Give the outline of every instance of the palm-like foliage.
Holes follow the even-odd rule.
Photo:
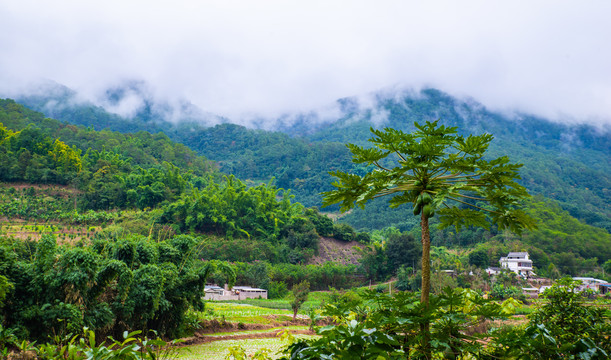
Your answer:
[[[501,227],[507,227],[516,232],[532,226],[530,219],[517,207],[522,199],[528,195],[524,187],[514,181],[519,178],[518,169],[523,165],[510,163],[507,156],[485,161],[484,155],[493,136],[489,134],[464,137],[456,134],[456,128],[439,125],[436,120],[425,125],[415,124],[419,131],[409,134],[393,129],[371,130],[375,136],[370,140],[376,147],[366,148],[351,144],[346,145],[353,154],[353,162],[375,166],[374,170],[362,176],[337,171],[330,173],[340,180],[332,184],[337,188],[325,193],[324,206],[341,202],[342,210],[347,210],[357,205],[363,208],[367,201],[391,194],[390,207],[397,207],[406,203],[413,203],[415,216],[425,210],[427,217],[431,217],[438,211],[443,226],[455,226],[459,228],[472,225],[488,227],[487,216]],[[387,165],[389,155],[397,155],[394,165]]]
[[[375,167],[363,176],[338,171],[330,173],[339,180],[333,183],[335,189],[324,193],[323,205],[340,204],[343,212],[356,206],[364,207],[367,202],[377,197],[390,196],[390,207],[396,207],[410,203],[413,207],[413,214],[421,216],[422,244],[423,248],[422,263],[422,303],[428,304],[430,288],[430,244],[429,219],[438,213],[442,227],[455,226],[458,231],[463,227],[478,226],[488,228],[490,222],[516,232],[534,227],[534,222],[518,208],[522,199],[528,196],[526,189],[515,181],[520,178],[518,172],[521,164],[511,164],[507,156],[489,160],[483,158],[493,136],[489,134],[464,137],[457,134],[457,128],[426,121],[424,125],[415,123],[417,130],[410,134],[395,129],[371,130],[374,136],[369,140],[374,146],[367,148],[351,144],[347,145],[353,155],[353,162]]]

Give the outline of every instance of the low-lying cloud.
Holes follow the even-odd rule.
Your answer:
[[[491,109],[527,112],[562,121],[611,124],[611,49],[606,41],[611,31],[611,3],[604,1],[515,1],[502,3],[485,1],[382,1],[378,2],[328,1],[291,2],[279,1],[176,1],[171,3],[136,1],[42,2],[24,0],[0,3],[0,93],[9,96],[27,91],[28,84],[41,78],[50,79],[77,91],[79,96],[123,115],[131,114],[144,104],[141,94],[134,93],[115,104],[104,102],[106,90],[135,79],[147,83],[147,96],[173,104],[193,103],[190,108],[225,116],[238,123],[327,109],[338,99],[350,96],[362,96],[379,89],[396,87],[417,89],[430,86],[460,97],[473,97]],[[384,114],[377,114],[377,119],[382,122]]]

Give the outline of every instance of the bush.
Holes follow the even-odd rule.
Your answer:
[[[411,290],[411,277],[413,272],[413,268],[404,266],[401,266],[397,272],[397,280],[396,285],[395,285],[398,290],[403,291]]]
[[[492,291],[490,292],[490,296],[496,299],[500,299],[500,300],[504,299],[513,298],[519,298],[522,293],[519,289],[513,286],[506,286],[498,282],[493,285]]]
[[[484,346],[476,336],[468,336],[464,334],[486,328],[481,326],[486,318],[502,317],[516,307],[515,301],[507,301],[501,304],[481,298],[475,291],[459,289],[447,289],[439,295],[432,295],[428,309],[419,301],[417,293],[401,292],[391,296],[370,291],[366,292],[359,298],[350,301],[330,304],[323,309],[323,315],[333,317],[335,324],[318,329],[318,338],[299,341],[288,347],[290,354],[287,358],[300,359],[424,359],[425,348],[432,350],[436,358],[481,358],[484,354]],[[423,324],[431,322],[431,332],[428,342],[421,329]],[[485,334],[480,330],[478,335]]]
[[[20,250],[25,244],[19,241],[8,241],[0,246],[0,275],[11,283],[15,289],[7,294],[1,314],[5,325],[16,329],[35,340],[45,339],[51,334],[65,335],[78,333],[85,325],[99,335],[111,334],[115,336],[126,330],[146,329],[157,329],[162,336],[180,336],[185,328],[185,313],[192,307],[198,310],[203,304],[201,297],[207,276],[211,273],[212,265],[196,258],[194,253],[197,243],[191,238],[183,237],[161,242],[142,243],[143,239],[121,239],[115,243],[96,242],[90,246],[73,247],[69,245],[58,245],[52,235],[44,235],[37,244],[34,256]],[[157,259],[157,254],[164,254]]]
[[[287,288],[286,284],[283,282],[281,282],[272,281],[269,283],[268,296],[271,299],[280,299],[285,298],[289,291]]]
[[[335,224],[333,228],[333,237],[338,240],[348,242],[353,241],[356,236],[356,234],[354,230],[350,225],[344,224]]]
[[[524,328],[516,328],[496,333],[495,338],[491,345],[495,355],[501,355],[508,358],[516,357],[530,359],[608,359],[611,354],[611,343],[608,338],[611,327],[611,319],[604,309],[594,306],[587,306],[584,301],[584,295],[577,290],[578,283],[569,278],[559,280],[557,284],[546,290],[543,296],[547,301],[542,303],[530,316],[530,323]]]

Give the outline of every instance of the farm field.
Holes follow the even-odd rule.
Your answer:
[[[72,225],[66,225],[59,223],[39,223],[13,220],[4,224],[0,224],[0,235],[2,235],[28,241],[39,241],[43,234],[52,234],[57,238],[59,243],[75,243],[81,241],[87,241],[93,239],[96,233],[102,229],[100,226]]]
[[[254,338],[252,339],[226,340],[213,342],[209,343],[182,348],[178,355],[178,359],[192,360],[203,359],[217,360],[226,359],[230,348],[241,347],[245,350],[247,356],[251,356],[257,352],[264,349],[268,350],[267,354],[274,359],[280,357],[278,352],[282,350],[285,346],[289,344],[287,340],[283,340],[279,338]]]
[[[231,349],[235,351],[244,351],[250,357],[258,351],[266,351],[269,356],[276,358],[277,353],[290,343],[289,337],[310,337],[315,336],[309,329],[310,319],[301,313],[296,320],[292,322],[292,311],[285,308],[291,306],[287,300],[273,300],[251,299],[247,302],[256,302],[262,306],[258,306],[240,302],[207,302],[205,311],[196,313],[198,320],[202,326],[193,337],[185,339],[185,345],[180,348],[179,359],[226,359]],[[313,306],[321,304],[319,300],[309,299],[309,305]],[[313,299],[321,295],[313,295]]]

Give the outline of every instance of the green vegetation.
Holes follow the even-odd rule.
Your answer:
[[[293,312],[293,320],[295,320],[298,312],[307,299],[308,295],[310,291],[310,283],[307,281],[303,281],[294,286],[292,292],[292,296],[293,298],[291,302],[291,308]]]
[[[579,285],[566,277],[544,292],[544,298],[548,301],[543,303],[529,315],[530,321],[527,326],[500,330],[495,333],[491,345],[493,356],[502,356],[514,358],[539,359],[578,358],[604,359],[611,355],[611,344],[608,340],[611,332],[611,317],[609,311],[597,306],[585,305],[584,295],[575,289]]]
[[[284,340],[279,338],[264,338],[262,339],[251,339],[231,340],[219,341],[190,347],[188,352],[182,352],[177,359],[193,360],[206,359],[214,360],[239,359],[247,359],[247,356],[251,356],[257,353],[261,354],[265,353],[271,359],[276,359],[280,357],[274,355],[280,352],[289,344],[288,340]],[[229,354],[234,354],[233,358],[227,356],[233,356]],[[232,348],[231,352],[227,350]]]
[[[159,134],[124,135],[107,131],[97,132],[44,118],[7,100],[0,103],[1,130],[0,154],[14,162],[2,162],[1,181],[11,181],[0,186],[0,207],[3,218],[0,230],[0,321],[7,334],[43,344],[53,334],[62,339],[67,337],[76,344],[70,351],[87,352],[78,336],[86,326],[97,339],[118,338],[124,332],[153,329],[166,338],[186,335],[197,329],[197,311],[203,311],[203,287],[208,279],[231,285],[237,280],[245,284],[265,286],[273,296],[284,297],[291,286],[308,278],[316,280],[316,288],[327,289],[331,286],[351,286],[355,281],[355,266],[330,263],[320,267],[302,265],[318,251],[319,231],[330,237],[336,231],[345,237],[358,235],[352,228],[335,228],[329,218],[292,201],[289,194],[271,183],[248,186],[234,177],[217,174],[211,163]],[[113,353],[120,347],[125,355],[133,348],[115,345],[109,356],[124,356]],[[39,350],[51,353],[54,345],[41,345]],[[224,258],[240,262],[232,264],[217,261]],[[169,162],[172,153],[181,155]],[[14,172],[15,166],[21,166],[19,174]],[[40,177],[43,172],[52,175]]]
[[[237,327],[291,320],[291,292],[297,292],[300,283],[308,281],[312,290],[346,289],[369,284],[375,293],[364,295],[360,292],[311,292],[299,311],[310,316],[314,330],[322,308],[338,321],[334,326],[319,328],[321,337],[291,344],[292,354],[324,353],[333,341],[347,345],[329,356],[361,357],[370,354],[418,358],[428,346],[436,356],[500,356],[509,347],[522,350],[525,359],[558,350],[579,357],[588,352],[593,359],[610,352],[599,339],[608,335],[608,314],[589,310],[581,298],[573,297],[570,304],[552,300],[528,307],[516,304],[511,298],[527,299],[520,292],[526,281],[504,273],[491,279],[483,270],[511,251],[529,251],[537,274],[558,278],[563,274],[586,275],[609,279],[611,239],[608,232],[607,166],[599,151],[605,151],[604,137],[584,131],[573,133],[580,141],[591,140],[590,148],[565,140],[575,151],[557,147],[567,128],[543,125],[543,143],[517,144],[508,141],[518,133],[514,127],[494,132],[499,142],[491,143],[480,163],[495,163],[493,159],[511,151],[513,160],[524,161],[522,185],[553,198],[538,195],[519,204],[526,215],[538,222],[538,228],[515,235],[503,230],[503,216],[495,216],[501,226],[479,227],[483,216],[465,211],[470,206],[495,211],[483,199],[496,194],[467,181],[422,183],[405,202],[414,202],[421,219],[388,210],[388,204],[380,199],[369,201],[366,211],[355,210],[335,222],[314,208],[306,209],[294,199],[320,204],[318,192],[333,190],[327,170],[369,176],[366,158],[377,150],[354,146],[366,155],[362,164],[350,164],[349,151],[339,143],[312,141],[323,133],[297,139],[282,134],[254,131],[227,124],[208,129],[193,125],[146,124],[147,129],[165,128],[168,134],[143,132],[124,134],[62,123],[22,107],[10,100],[0,101],[0,351],[38,352],[40,357],[74,357],[96,351],[100,358],[156,358],[144,347],[133,347],[140,340],[148,341],[152,352],[166,347],[159,338],[113,341],[143,336],[179,337],[194,332],[206,322],[236,321]],[[204,308],[201,298],[204,283],[251,285],[267,289],[272,300],[246,300],[242,304],[210,303]],[[420,222],[423,216],[429,221],[430,237],[437,246],[430,247],[431,286],[430,308],[417,300],[423,274]],[[352,113],[353,122],[333,125],[326,136],[363,145],[369,122]],[[512,307],[532,319],[510,331],[502,327],[495,333],[479,327],[471,334],[472,325],[487,325],[483,318],[504,317]],[[427,110],[413,100],[407,117],[403,104],[385,102],[396,135],[409,128],[404,119]],[[415,159],[423,164],[448,137],[412,145],[425,153],[422,158],[405,157],[402,166]],[[443,124],[463,125],[441,94],[425,94],[451,116]],[[173,143],[168,136],[187,139],[220,163],[213,163],[181,144]],[[502,161],[488,169],[491,177],[497,165],[501,170],[500,183],[514,177],[515,167]],[[561,311],[595,322],[575,322],[566,326],[552,319]],[[487,135],[469,138],[449,134],[476,149],[474,138],[489,143]],[[351,250],[356,256],[337,262],[320,262]],[[464,203],[444,211],[441,203],[454,197]],[[383,172],[396,166],[381,158],[376,161]],[[576,328],[587,337],[567,336],[567,326]],[[438,217],[445,211],[456,211],[452,223]],[[431,324],[430,339],[417,329],[427,322]],[[429,123],[416,131],[429,131],[440,123]],[[495,118],[491,125],[499,127],[507,121]],[[534,132],[533,119],[522,124]],[[241,356],[239,347],[233,349],[234,358]],[[349,249],[355,239],[360,250]],[[142,124],[135,122],[129,126],[138,130]],[[455,159],[464,153],[449,151]],[[488,293],[489,300],[480,299],[482,292]],[[493,205],[504,203],[491,196]],[[475,340],[486,338],[488,347]],[[346,223],[358,224],[359,232]],[[378,130],[379,138],[390,135]]]
[[[502,302],[483,298],[476,291],[448,288],[431,297],[430,304],[426,306],[418,300],[418,293],[401,292],[392,296],[375,292],[347,293],[336,298],[334,302],[324,307],[322,314],[334,318],[335,324],[315,328],[319,337],[293,341],[284,351],[283,359],[404,359],[455,358],[548,359],[566,358],[575,359],[606,359],[611,351],[608,340],[611,318],[608,311],[591,303],[587,305],[583,294],[574,290],[575,283],[567,279],[552,287],[546,295],[546,300],[528,315],[528,321],[497,327],[492,324],[504,324],[499,320],[510,321],[511,314],[520,309],[519,302],[511,298]],[[245,359],[255,350],[247,351],[242,347],[232,347],[229,352],[234,359]],[[422,334],[419,326],[424,323],[431,323],[430,340]],[[270,355],[258,349],[260,359],[271,359]],[[425,349],[430,347],[431,354],[427,355]]]
[[[30,107],[62,120],[100,130],[107,128],[124,132],[148,131],[155,133],[163,131],[173,139],[218,162],[220,170],[244,180],[277,179],[279,188],[291,189],[297,200],[307,206],[319,206],[321,202],[320,192],[332,190],[329,171],[359,171],[350,161],[350,155],[343,143],[365,144],[370,135],[369,128],[389,127],[406,132],[414,132],[413,121],[441,119],[446,126],[457,126],[462,134],[493,133],[496,139],[491,145],[488,153],[491,158],[512,154],[512,160],[523,164],[521,184],[527,187],[531,194],[539,194],[556,201],[574,217],[585,223],[611,231],[609,190],[610,184],[608,155],[610,151],[609,132],[587,126],[556,123],[524,114],[509,116],[491,111],[471,100],[461,100],[430,87],[417,94],[378,94],[372,109],[359,109],[358,100],[349,98],[337,101],[343,110],[335,122],[324,124],[312,124],[304,120],[280,127],[288,134],[243,128],[237,125],[225,124],[209,127],[190,122],[172,124],[155,117],[149,112],[138,114],[135,119],[122,119],[95,106],[77,103],[72,94],[64,89],[52,92],[50,96],[37,96],[19,99]],[[355,211],[342,220],[357,228],[371,230],[393,225],[405,232],[418,223],[408,223],[400,212],[390,210],[382,200],[374,207],[372,203],[363,211]],[[376,115],[384,114],[383,121],[372,121]],[[383,214],[381,222],[372,214]]]
[[[185,315],[189,309],[204,309],[201,297],[206,279],[214,268],[214,263],[200,261],[195,252],[198,243],[188,236],[176,237],[169,241],[151,242],[144,238],[134,237],[112,241],[94,241],[92,245],[74,246],[57,244],[54,237],[44,234],[39,242],[35,244],[4,239],[0,247],[1,264],[0,275],[4,276],[12,286],[2,308],[2,318],[5,326],[15,329],[20,338],[43,340],[50,334],[77,334],[84,327],[88,327],[99,336],[114,335],[141,329],[155,329],[163,336],[178,336],[188,331]]]
[[[520,210],[516,209],[521,199],[529,196],[524,188],[513,181],[519,177],[517,170],[521,165],[511,164],[507,157],[487,161],[482,158],[493,136],[487,135],[464,137],[456,135],[456,128],[448,128],[435,122],[422,125],[416,123],[417,132],[410,134],[388,128],[383,131],[372,130],[374,136],[371,140],[374,148],[365,148],[351,144],[347,145],[353,154],[353,162],[361,164],[374,165],[375,169],[362,176],[336,171],[331,174],[339,179],[333,185],[337,188],[325,194],[324,205],[340,204],[343,212],[357,205],[363,208],[368,201],[381,196],[390,196],[390,207],[397,207],[404,204],[413,204],[413,214],[421,216],[422,268],[421,301],[426,307],[429,301],[431,265],[430,256],[430,236],[429,221],[438,211],[442,227],[454,226],[458,232],[462,227],[477,226],[488,228],[487,216],[500,228],[520,232],[525,228],[534,228],[534,222]],[[382,165],[390,154],[398,157],[393,165]],[[423,333],[429,333],[428,323],[423,323]]]

